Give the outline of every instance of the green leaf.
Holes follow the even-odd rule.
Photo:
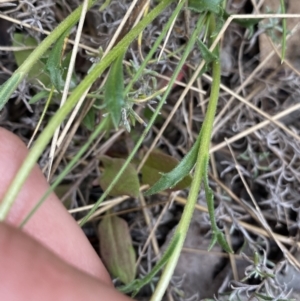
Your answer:
[[[211,251],[214,246],[217,242],[217,236],[213,234],[209,245],[208,247],[208,251]]]
[[[67,76],[69,66],[72,53],[70,50],[69,54],[68,52],[63,59],[61,66],[62,74],[62,80],[65,81]],[[75,72],[73,72],[71,79],[70,85],[70,89],[71,89],[75,88],[78,84],[78,80],[77,80]]]
[[[155,184],[161,177],[161,172],[169,172],[178,165],[179,161],[171,156],[158,151],[153,151],[149,156],[144,165],[141,171],[142,175],[142,180],[143,184],[147,184],[151,186]],[[190,175],[188,175],[185,177],[172,188],[172,190],[180,190],[190,186],[192,178]]]
[[[98,230],[100,241],[100,251],[102,259],[109,272],[115,277],[119,278],[125,285],[131,282],[135,279],[136,271],[136,264],[135,266],[136,257],[131,238],[129,228],[126,221],[116,216],[105,216],[103,220],[99,225]]]
[[[253,26],[258,24],[261,20],[261,19],[256,18],[258,19],[253,18],[249,19],[245,18],[246,19],[235,19],[232,21],[246,28],[251,29]]]
[[[65,37],[69,34],[69,30],[66,30],[60,37],[54,45],[49,55],[46,65],[46,69],[49,73],[51,81],[53,85],[59,93],[63,86],[62,73],[61,63],[62,59],[62,52],[64,44]]]
[[[132,197],[138,197],[139,193],[139,181],[137,172],[132,164],[129,164],[115,186],[110,192],[109,194],[112,196],[128,195]],[[100,159],[102,161],[104,168],[104,172],[100,179],[100,185],[103,190],[106,190],[115,177],[118,173],[120,169],[125,162],[124,159],[115,158],[111,158],[103,155]]]
[[[248,37],[249,38],[251,38],[253,36],[255,29],[255,25],[256,25],[262,20],[260,19],[234,19],[233,22],[238,24],[243,27],[248,29],[249,32]]]
[[[28,79],[30,80],[37,79],[42,82],[45,86],[49,86],[50,82],[50,79],[48,75],[44,72],[45,64],[40,60],[38,60],[33,66],[28,73]],[[27,36],[21,33],[14,33],[13,38],[13,46],[17,47],[18,46],[38,46],[38,43],[33,37]],[[14,53],[15,59],[18,66],[21,66],[23,63],[27,58],[33,51],[34,50],[28,49],[30,50],[14,51]]]
[[[199,145],[200,145],[201,135],[199,135],[196,141],[193,146],[190,150],[178,165],[171,171],[162,175],[160,179],[148,190],[145,193],[146,196],[151,195],[169,188],[172,188],[185,177],[188,175],[194,166],[197,158]]]
[[[0,110],[2,110],[4,106],[12,94],[18,86],[23,77],[23,74],[19,72],[17,73],[13,73],[11,77],[2,85],[0,87]]]
[[[40,91],[40,92],[36,94],[36,95],[32,97],[28,103],[30,104],[34,104],[40,100],[44,98],[48,97],[49,93],[48,91]]]
[[[207,65],[208,64],[214,61],[218,60],[218,59],[217,55],[216,55],[210,51],[209,50],[205,44],[199,39],[197,40],[199,48],[201,52],[202,57],[205,61]]]
[[[210,51],[206,45],[199,39],[196,41],[198,42],[198,46],[200,50],[202,57],[205,62],[205,64],[201,71],[199,75],[200,76],[204,73],[208,71],[209,64],[217,60],[218,60],[218,58],[214,53]]]
[[[124,90],[123,64],[123,59],[124,55],[120,55],[112,64],[107,80],[105,84],[104,101],[106,108],[110,115],[114,126],[116,128],[118,127],[121,119],[121,110],[125,103],[124,102],[123,94]]]
[[[189,0],[188,3],[188,8],[195,11],[200,13],[207,12],[211,12],[217,14],[219,14],[221,10],[223,0]]]
[[[220,231],[216,233],[217,240],[221,247],[228,253],[234,253],[230,246],[229,245],[223,232],[220,229]]]
[[[83,120],[83,124],[88,130],[92,131],[94,129],[95,125],[96,115],[95,109],[96,108],[92,107],[91,108],[85,116]]]

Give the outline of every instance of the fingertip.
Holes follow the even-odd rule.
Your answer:
[[[51,194],[25,226],[24,231],[33,237],[60,257],[72,265],[98,278],[111,285],[111,281],[109,276],[98,256],[91,246],[84,234],[77,224],[58,199],[55,194]],[[16,136],[7,130],[0,127],[0,174],[2,175],[0,183],[0,199],[3,199],[7,189],[13,180],[23,162],[26,158],[28,151],[24,143]],[[49,186],[44,176],[38,166],[36,165],[31,172],[17,197],[15,202],[8,215],[7,222],[15,226],[18,226],[44,194],[47,190]]]
[[[122,295],[111,286],[88,275],[67,264],[41,245],[41,244],[21,231],[5,223],[0,223],[0,264],[1,268],[0,279],[0,300],[12,301],[13,300],[49,301],[56,300],[73,301],[90,300],[90,301],[102,299],[102,300],[129,301],[130,299]]]

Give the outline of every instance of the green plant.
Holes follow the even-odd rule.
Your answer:
[[[73,92],[66,102],[51,120],[43,132],[43,135],[38,138],[29,153],[26,160],[20,169],[12,184],[10,186],[0,206],[0,220],[4,219],[12,205],[18,192],[38,158],[50,140],[56,129],[75,105],[81,96],[106,69],[110,64],[120,56],[139,33],[165,8],[173,1],[171,0],[162,1],[136,26],[118,43],[118,47],[114,47],[91,71],[81,83]],[[32,54],[15,72],[11,77],[1,88],[0,93],[1,105],[3,106],[20,82],[25,76],[35,62],[50,46],[57,38],[73,25],[79,19],[81,7],[79,8],[67,19],[40,44]],[[94,2],[90,1],[90,5]]]
[[[137,152],[164,104],[178,75],[181,71],[192,49],[196,43],[206,64],[202,64],[200,69],[195,74],[194,78],[200,75],[206,67],[212,66],[213,82],[211,88],[211,93],[206,115],[196,142],[184,159],[178,165],[174,170],[164,175],[146,194],[153,194],[165,189],[173,187],[189,174],[195,166],[191,187],[187,204],[170,246],[150,274],[140,280],[136,280],[131,284],[120,289],[127,292],[131,291],[135,293],[158,273],[162,267],[166,266],[152,300],[161,300],[172,275],[181,251],[201,186],[203,185],[205,192],[211,221],[212,233],[212,239],[210,249],[217,241],[227,252],[232,252],[223,233],[218,227],[214,213],[213,193],[209,186],[208,179],[209,150],[213,123],[219,96],[221,73],[218,32],[228,16],[223,8],[224,0],[203,1],[188,1],[188,8],[199,13],[199,19],[190,38],[183,51],[181,59],[160,99],[159,103],[147,126],[129,156],[111,182],[105,185],[107,188],[90,212],[81,220],[81,225],[86,223],[104,199],[109,195],[124,173]],[[123,57],[129,45],[155,17],[174,1],[170,0],[161,0],[158,5],[133,28],[129,32],[110,52],[94,65],[86,77],[72,92],[67,101],[51,120],[31,150],[29,155],[9,189],[0,207],[0,219],[4,220],[18,192],[36,161],[47,145],[56,129],[76,104],[81,96],[85,93],[106,69],[110,67],[109,73],[103,95],[98,95],[99,90],[89,96],[104,99],[101,107],[105,109],[108,114],[108,118],[103,118],[88,140],[60,175],[36,207],[22,223],[22,227],[76,163],[100,133],[109,127],[111,123],[116,128],[121,124],[130,129],[127,123],[128,113],[132,108],[132,103],[129,95],[135,82],[141,77],[153,55],[171,27],[173,22],[184,7],[185,1],[179,1],[171,17],[166,24],[158,39],[141,65],[133,75],[132,79],[125,88],[124,82]],[[58,62],[61,58],[61,50],[64,39],[70,29],[79,20],[81,8],[79,8],[49,35],[24,62],[1,88],[0,93],[0,104],[2,108],[18,85],[32,69],[33,66],[58,38],[59,40],[52,52],[52,60],[47,64],[53,86],[59,93],[60,87],[60,79],[55,72],[58,66]],[[96,2],[89,1],[89,7]],[[93,128],[93,123],[89,128]]]

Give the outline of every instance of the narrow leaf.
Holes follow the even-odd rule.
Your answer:
[[[217,240],[221,247],[228,253],[234,253],[230,246],[229,245],[223,232],[220,230],[221,231],[217,232],[216,237],[217,235]]]
[[[142,175],[142,183],[147,184],[151,186],[155,184],[161,177],[161,172],[169,172],[178,165],[179,161],[171,156],[163,153],[156,150],[151,153],[145,163],[141,171]],[[191,183],[192,178],[189,174],[178,183],[171,190],[180,190],[188,187]]]
[[[41,91],[38,93],[30,99],[28,103],[30,104],[34,104],[40,100],[44,98],[48,97],[49,93],[48,91]]]
[[[12,94],[18,86],[21,80],[22,80],[23,74],[19,72],[17,73],[13,73],[11,77],[2,85],[0,87],[0,110],[2,110],[4,106]]]
[[[211,251],[214,246],[217,242],[217,236],[213,234],[209,245],[208,247],[208,251]]]
[[[203,167],[204,173],[203,178],[205,193],[208,209],[209,214],[211,222],[212,232],[212,238],[211,242],[209,246],[209,250],[211,250],[215,243],[218,242],[223,249],[227,252],[229,253],[233,253],[233,252],[227,241],[223,232],[218,228],[215,215],[214,204],[214,197],[212,189],[209,186],[208,178],[207,173],[208,167],[209,157],[207,154],[203,159],[204,169]]]
[[[104,98],[104,102],[106,106],[106,108],[110,115],[114,126],[116,128],[118,127],[121,119],[121,110],[124,105],[124,101],[123,97],[124,87],[123,64],[123,59],[124,55],[120,55],[112,64],[105,86]]]
[[[194,166],[197,159],[198,151],[200,143],[201,138],[201,134],[200,134],[197,139],[196,141],[190,150],[182,160],[173,170],[168,173],[162,174],[161,178],[148,190],[145,193],[145,195],[151,195],[163,190],[174,187],[181,180],[188,175]]]
[[[132,164],[129,164],[120,178],[114,187],[109,194],[112,196],[128,195],[136,198],[139,194],[139,181],[137,172]],[[107,188],[116,176],[121,168],[125,161],[124,159],[115,158],[111,158],[103,155],[100,159],[102,161],[104,168],[104,172],[101,177],[99,181],[100,181],[100,185],[103,190],[106,190]]]
[[[126,221],[116,216],[106,216],[100,224],[98,230],[100,241],[100,253],[103,261],[108,270],[112,275],[114,277],[118,278],[125,284],[132,282],[135,278],[136,272],[136,268],[135,263],[136,257],[131,238],[129,228]]]
[[[54,45],[49,55],[49,57],[46,64],[46,69],[49,73],[51,81],[54,86],[59,93],[63,85],[61,65],[62,57],[62,52],[64,44],[65,37],[69,34],[69,30],[66,30],[60,37]]]

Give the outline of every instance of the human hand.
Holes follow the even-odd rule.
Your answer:
[[[131,299],[121,294],[114,289],[107,271],[80,228],[53,193],[44,203],[25,226],[23,231],[16,228],[47,190],[48,184],[39,168],[35,166],[19,194],[15,203],[5,223],[0,223],[0,300],[11,301],[20,300],[33,301],[64,300],[62,301],[99,300],[129,301]],[[27,148],[16,136],[4,129],[0,128],[0,200],[4,197],[6,191],[27,154]]]

